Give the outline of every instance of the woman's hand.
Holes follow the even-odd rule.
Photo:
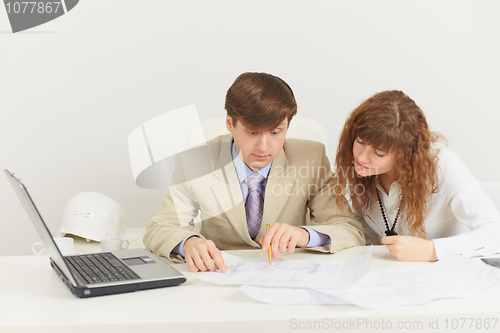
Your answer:
[[[386,236],[381,239],[382,243],[386,245],[391,255],[395,256],[398,260],[403,261],[425,262],[428,261],[437,261],[438,259],[435,250],[433,240],[427,240],[413,236],[397,236]]]

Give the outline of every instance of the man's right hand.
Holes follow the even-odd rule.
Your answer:
[[[185,255],[185,259],[191,271],[196,272],[200,271],[204,272],[208,270],[211,271],[215,271],[218,269],[223,273],[227,272],[227,268],[219,250],[215,245],[213,241],[204,239],[199,237],[191,237],[185,241],[183,249]]]

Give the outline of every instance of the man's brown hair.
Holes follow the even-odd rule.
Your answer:
[[[279,126],[284,119],[288,118],[288,125],[297,111],[297,106],[293,92],[289,85],[280,78],[270,74],[262,73],[242,73],[235,81],[229,89],[226,96],[225,107],[227,114],[232,118],[234,126],[239,119],[246,126],[255,129],[273,129]]]

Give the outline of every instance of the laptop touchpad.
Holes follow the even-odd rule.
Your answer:
[[[149,257],[145,256],[141,257],[137,257],[125,258],[121,258],[122,261],[129,266],[133,266],[149,264],[154,264],[155,262],[154,260]]]

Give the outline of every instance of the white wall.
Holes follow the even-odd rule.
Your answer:
[[[127,138],[130,132],[145,121],[163,113],[190,104],[196,104],[201,119],[222,115],[226,90],[241,72],[260,71],[279,75],[294,88],[299,106],[299,114],[322,122],[328,131],[330,159],[334,157],[340,131],[348,113],[362,101],[378,91],[397,88],[409,94],[425,112],[432,129],[445,135],[451,148],[458,152],[480,181],[500,181],[497,145],[500,81],[500,0],[447,1],[385,1],[373,0],[351,1],[180,1],[82,0],[72,11],[60,18],[22,33],[11,34],[6,11],[0,9],[0,168],[15,171],[25,182],[52,231],[56,233],[60,225],[62,208],[71,196],[82,191],[97,191],[112,197],[124,207],[128,226],[142,226],[156,212],[164,191],[139,189],[134,183],[128,155]],[[30,245],[39,240],[6,179],[0,175],[0,255],[31,254]]]

